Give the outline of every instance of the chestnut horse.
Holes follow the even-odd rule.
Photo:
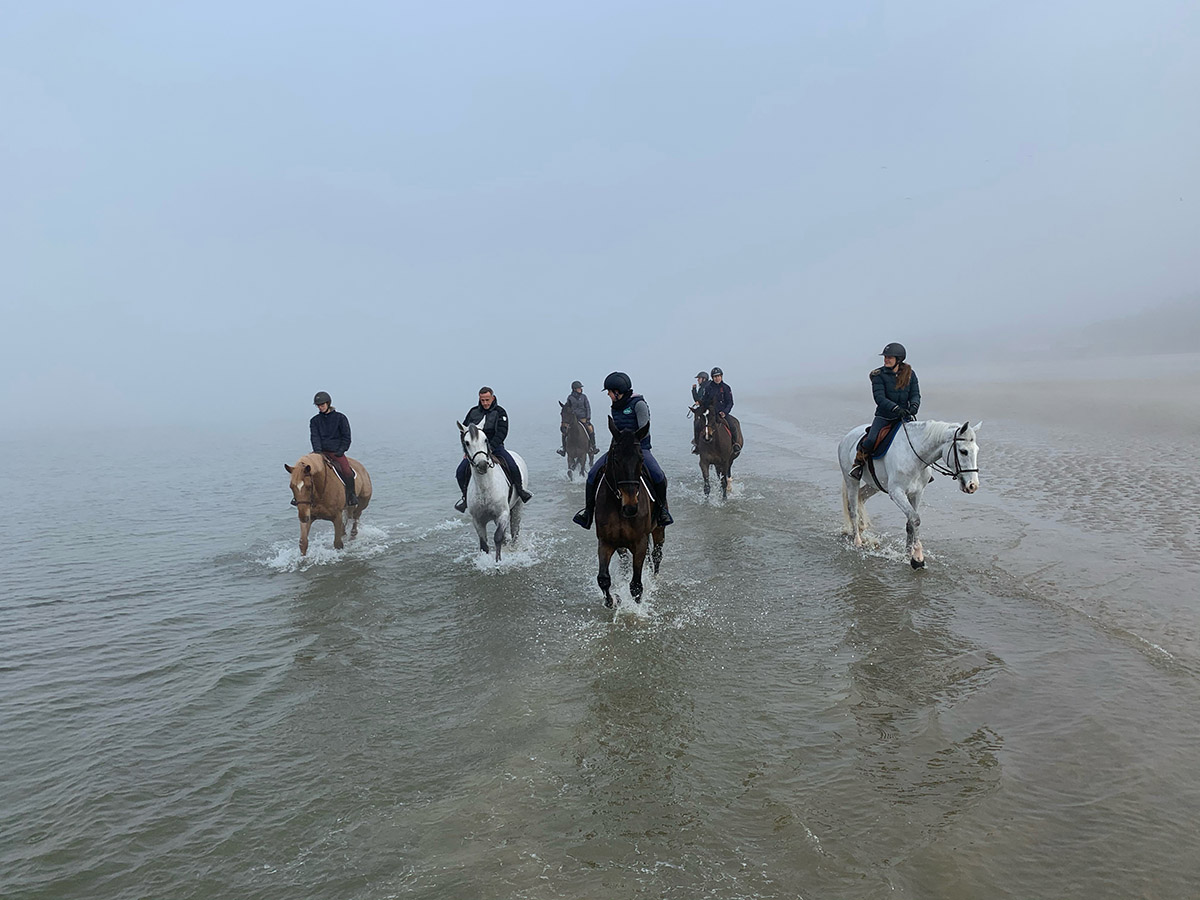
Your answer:
[[[665,529],[656,523],[652,493],[643,461],[641,441],[649,431],[649,422],[637,431],[618,431],[613,419],[609,416],[609,428],[613,438],[603,472],[596,485],[595,524],[598,542],[599,569],[597,582],[604,593],[606,607],[615,605],[610,590],[609,564],[614,551],[633,551],[633,574],[629,589],[634,601],[640,603],[643,587],[641,576],[650,538],[654,540],[652,555],[653,569],[656,575],[662,559]]]
[[[301,457],[294,466],[285,464],[283,468],[291,474],[290,485],[293,495],[293,505],[297,506],[300,524],[300,549],[303,556],[307,553],[309,528],[314,520],[332,521],[334,528],[334,549],[342,550],[347,518],[351,522],[350,540],[357,536],[359,518],[368,505],[372,495],[371,480],[364,466],[358,461],[347,457],[356,475],[355,488],[358,502],[356,506],[347,508],[345,504],[345,488],[330,464],[322,454],[314,452]]]

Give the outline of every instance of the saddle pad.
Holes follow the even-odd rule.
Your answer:
[[[872,459],[879,459],[886,455],[889,448],[897,433],[901,431],[899,420],[883,427],[877,440],[875,447],[871,453]]]

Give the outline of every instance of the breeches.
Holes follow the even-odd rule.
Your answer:
[[[875,416],[865,437],[859,442],[859,448],[866,452],[870,452],[878,439],[879,433],[882,428],[891,422],[897,421],[894,419],[889,419],[879,416]]]
[[[328,452],[323,452],[323,456],[332,465],[344,486],[352,487],[354,482],[354,472],[349,460],[344,454],[338,455]]]

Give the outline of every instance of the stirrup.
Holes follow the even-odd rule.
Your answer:
[[[573,521],[577,524],[586,529],[590,529],[592,524],[592,517],[589,513],[586,507],[577,512],[573,517]]]
[[[527,502],[532,498],[532,494],[523,488],[518,488],[517,491],[518,495],[523,502]]]
[[[465,496],[458,501],[454,504],[454,508],[460,512],[465,512],[467,509],[467,501]]]
[[[849,475],[852,479],[861,480],[863,473],[863,464],[857,464],[850,470]]]
[[[566,450],[564,449],[558,449],[555,451],[558,455],[566,457]]]
[[[660,507],[657,524],[661,527],[673,524],[674,520],[669,511],[666,507]]]

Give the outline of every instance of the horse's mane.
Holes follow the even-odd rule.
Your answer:
[[[924,432],[938,441],[939,443],[950,439],[951,434],[958,431],[962,427],[963,423],[946,422],[937,420],[926,420],[908,423],[908,428],[921,428]],[[968,429],[969,433],[973,433],[973,429]]]

